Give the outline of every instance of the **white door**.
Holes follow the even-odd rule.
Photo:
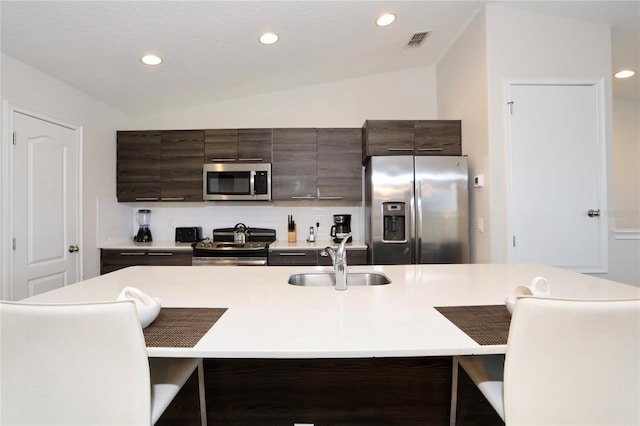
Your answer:
[[[607,266],[606,214],[606,183],[604,149],[604,119],[601,104],[603,100],[599,95],[599,86],[594,83],[582,85],[537,85],[513,84],[509,86],[510,110],[509,119],[510,183],[511,260],[515,263],[541,263],[565,268],[580,272],[606,272]]]
[[[79,235],[80,206],[79,181],[79,131],[14,110],[12,116],[14,139],[12,161],[12,263],[12,299],[17,300],[77,282],[80,276]]]

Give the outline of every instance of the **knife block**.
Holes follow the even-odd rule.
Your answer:
[[[292,231],[288,231],[288,242],[290,243],[294,243],[297,241],[297,237],[296,228],[295,225]]]

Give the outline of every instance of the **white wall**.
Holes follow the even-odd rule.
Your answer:
[[[610,29],[606,26],[514,10],[507,7],[487,6],[470,23],[437,66],[437,79],[439,118],[461,117],[463,121],[463,151],[470,156],[472,174],[484,173],[487,180],[487,187],[472,189],[472,242],[475,262],[505,262],[507,251],[507,194],[505,184],[506,156],[504,83],[506,79],[541,77],[596,77],[604,79],[606,92],[608,195],[609,236],[609,273],[598,276],[640,286],[640,242],[637,238],[640,225],[640,110],[637,101],[615,98],[613,119],[611,97]],[[484,218],[485,233],[480,234],[473,230],[476,218]],[[612,228],[625,229],[629,231],[616,239]],[[615,128],[615,139],[612,141],[612,123]]]
[[[95,276],[99,271],[99,251],[97,247],[97,203],[99,199],[105,200],[103,204],[115,201],[115,173],[116,155],[115,132],[118,128],[128,125],[129,117],[99,102],[74,88],[51,77],[9,56],[2,54],[1,74],[2,99],[28,110],[80,126],[83,130],[82,160],[83,164],[82,184],[83,210],[83,236],[80,246],[83,256],[83,278]],[[127,223],[114,222],[112,232],[121,235],[128,234]],[[0,173],[0,179],[6,179],[5,173]]]
[[[278,127],[361,127],[366,119],[436,119],[435,67],[425,67],[375,75],[253,96],[177,110],[161,114],[137,117],[132,126],[137,129],[172,129]]]
[[[610,256],[609,261],[609,273],[600,276],[613,280],[640,286],[640,101],[617,97],[613,99],[613,185],[611,186],[613,202],[606,213],[609,217],[611,230],[609,241]]]
[[[469,156],[469,171],[471,177],[482,173],[489,182],[491,171],[488,159],[488,98],[487,87],[486,34],[484,11],[481,11],[472,21],[438,64],[436,68],[438,99],[438,119],[462,119],[463,154]],[[489,200],[490,185],[485,188],[470,188],[471,248],[471,263],[490,263],[490,252],[491,218]],[[478,233],[475,226],[478,217],[484,220],[484,232]]]
[[[574,77],[603,78],[605,83],[606,139],[607,146],[611,148],[611,40],[609,27],[604,25],[532,13],[500,6],[488,5],[486,11],[489,111],[489,161],[492,166],[490,202],[492,215],[491,258],[493,262],[506,262],[509,242],[507,232],[506,141],[505,127],[506,101],[504,91],[505,80],[516,78]]]
[[[640,231],[640,101],[618,97],[613,99],[613,122],[614,126],[613,155],[614,162],[613,173],[614,182],[613,189],[613,208],[608,214],[613,220],[615,229]]]

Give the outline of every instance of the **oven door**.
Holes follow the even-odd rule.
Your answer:
[[[267,257],[234,257],[228,256],[216,257],[212,256],[210,257],[192,257],[192,266],[267,266]]]

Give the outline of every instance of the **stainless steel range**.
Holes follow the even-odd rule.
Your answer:
[[[276,240],[276,233],[275,229],[257,228],[250,228],[240,222],[236,227],[213,229],[213,241],[201,241],[194,244],[193,249],[192,265],[196,266],[215,265],[235,265],[262,266],[268,264],[268,245]]]

